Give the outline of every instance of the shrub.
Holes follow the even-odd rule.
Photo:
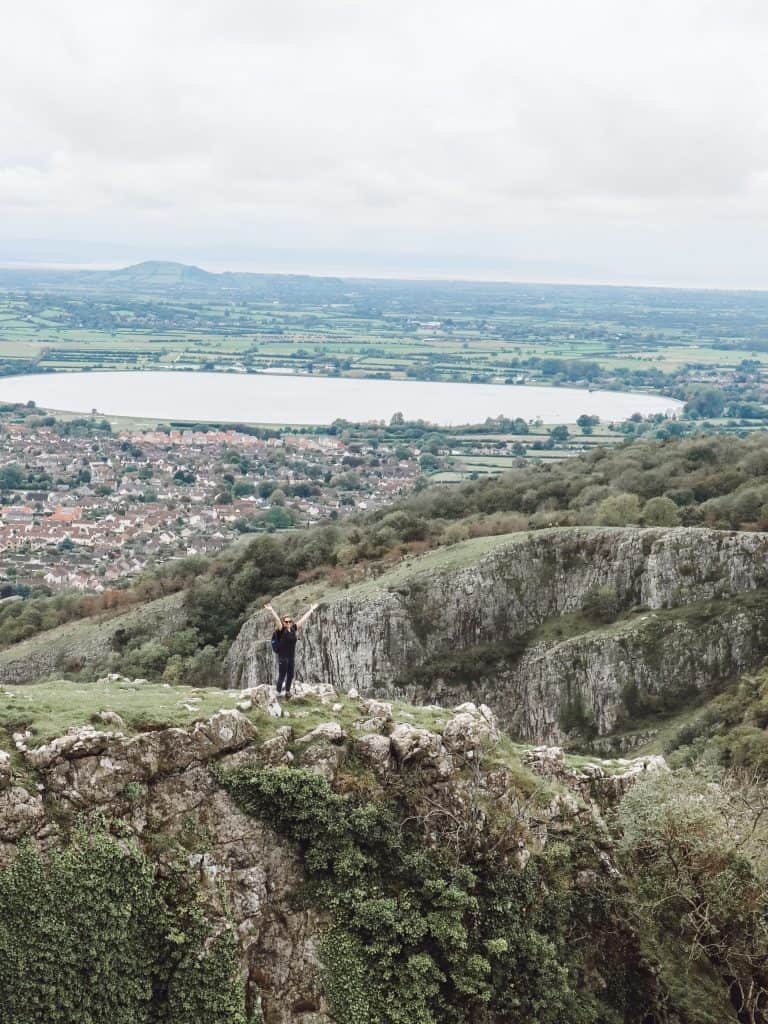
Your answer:
[[[325,990],[339,1024],[461,1024],[468,1020],[504,1020],[514,1024],[535,1021],[539,1024],[590,1024],[598,1018],[593,997],[576,989],[580,952],[568,944],[566,922],[572,909],[568,892],[559,884],[557,868],[542,858],[522,872],[502,862],[469,866],[425,844],[422,833],[401,823],[392,804],[356,803],[333,792],[324,778],[298,769],[241,767],[226,775],[223,781],[240,807],[298,843],[310,878],[308,896],[330,914],[332,922],[321,943]]]
[[[620,493],[609,497],[600,502],[596,511],[596,524],[607,526],[623,526],[638,523],[640,519],[640,503],[636,494],[628,493]]]
[[[632,889],[633,905],[638,913],[650,948],[656,947],[663,933],[677,934],[683,958],[691,964],[714,968],[717,974],[728,978],[732,1003],[744,1013],[738,1020],[764,1021],[764,994],[768,985],[768,853],[767,799],[763,788],[733,776],[722,776],[714,781],[702,775],[682,772],[651,774],[640,780],[627,794],[618,808],[618,822],[622,831],[619,848]]]
[[[659,496],[648,500],[643,507],[642,514],[642,521],[647,526],[661,526],[668,527],[680,525],[680,518],[678,508],[674,501],[664,496]]]

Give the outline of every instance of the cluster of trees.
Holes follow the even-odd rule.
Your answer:
[[[639,441],[613,449],[599,448],[574,459],[547,465],[527,465],[498,477],[468,483],[455,488],[427,488],[400,506],[430,525],[430,533],[442,521],[513,511],[525,517],[529,528],[564,525],[701,525],[723,529],[764,529],[768,527],[768,436],[755,434],[743,439],[730,436],[702,436],[664,441]],[[369,516],[370,524],[386,512]]]

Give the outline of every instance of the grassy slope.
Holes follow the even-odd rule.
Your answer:
[[[52,648],[62,651],[86,647],[92,643],[107,643],[117,629],[122,628],[128,632],[154,620],[159,621],[172,610],[176,611],[183,601],[184,593],[176,593],[144,603],[122,611],[103,612],[96,616],[73,621],[43,632],[0,651],[0,667],[15,662],[32,658],[37,654]]]

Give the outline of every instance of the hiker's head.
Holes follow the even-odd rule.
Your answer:
[[[288,616],[284,616],[282,620],[283,625],[286,626],[290,627],[291,626],[293,621],[291,617]]]

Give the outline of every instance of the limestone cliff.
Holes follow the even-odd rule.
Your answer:
[[[404,693],[418,700],[454,701],[473,694],[487,701],[509,726],[527,738],[542,742],[560,741],[576,715],[600,736],[615,728],[633,701],[643,705],[718,686],[765,656],[768,625],[763,589],[768,578],[768,538],[765,534],[732,533],[700,529],[628,529],[582,528],[544,531],[471,541],[412,560],[388,573],[344,590],[290,592],[279,599],[281,608],[315,596],[323,602],[299,643],[298,677],[309,684],[328,682],[342,688],[362,683],[373,694]],[[270,680],[274,670],[268,615],[259,613],[246,623],[227,657],[231,686],[251,686]],[[541,639],[535,631],[559,617],[575,614],[598,590],[609,593],[621,620],[609,629],[583,630],[574,637]],[[460,652],[478,652],[478,667],[468,666],[464,679],[447,685],[441,668]],[[496,651],[492,673],[483,669],[484,653]]]
[[[131,735],[114,711],[105,711],[98,725],[73,726],[67,733],[34,747],[30,733],[16,733],[13,754],[0,752],[0,866],[13,860],[19,839],[28,838],[46,852],[60,845],[79,816],[101,813],[118,822],[153,855],[161,870],[164,858],[181,853],[198,876],[211,915],[223,921],[230,914],[236,927],[250,1006],[268,1024],[332,1024],[319,966],[318,942],[328,923],[323,907],[297,905],[294,898],[305,874],[297,849],[264,823],[238,809],[222,785],[220,770],[247,764],[301,766],[339,786],[350,784],[350,770],[368,772],[384,789],[409,775],[426,822],[438,804],[455,820],[482,793],[507,817],[513,859],[523,868],[532,850],[546,844],[548,832],[569,832],[579,820],[596,820],[602,804],[616,800],[641,773],[664,767],[658,758],[568,767],[560,750],[531,750],[522,758],[540,781],[540,799],[535,811],[520,802],[522,764],[517,756],[485,760],[502,740],[491,710],[468,703],[451,711],[399,708],[385,702],[342,697],[323,685],[282,709],[267,689],[251,689],[237,696],[238,704],[187,728],[169,727]],[[481,818],[472,818],[469,831],[480,828]]]

